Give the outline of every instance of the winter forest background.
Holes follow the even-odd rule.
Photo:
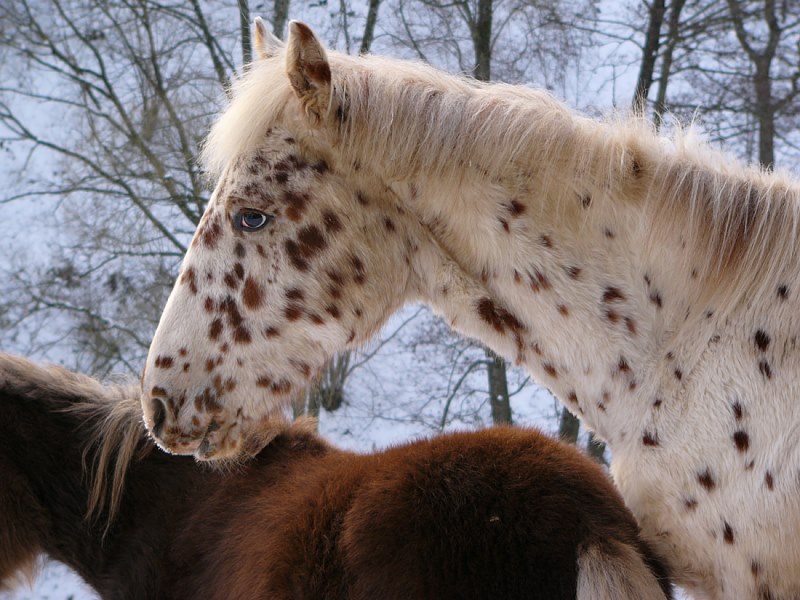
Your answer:
[[[800,171],[800,0],[315,0],[7,0],[0,9],[0,349],[104,377],[117,373],[137,376],[184,252],[211,190],[196,162],[199,145],[224,101],[229,83],[250,59],[250,23],[257,14],[282,38],[289,18],[305,20],[330,47],[354,54],[371,52],[418,60],[476,77],[547,88],[571,106],[591,115],[634,111],[667,131],[677,123],[697,122],[711,143],[764,167]],[[363,350],[336,357],[314,389],[295,402],[294,412],[319,415],[321,432],[340,445],[365,450],[448,429],[479,427],[499,422],[535,424],[587,449],[599,461],[609,458],[602,444],[581,433],[576,420],[524,373],[470,341],[456,337],[425,308],[411,306],[392,319],[379,340]],[[82,599],[94,597],[58,566],[48,568],[35,586],[0,598]]]

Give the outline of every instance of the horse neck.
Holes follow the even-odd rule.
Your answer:
[[[84,518],[86,511],[88,493],[83,475],[80,441],[80,422],[62,410],[68,406],[68,402],[53,402],[34,393],[26,394],[5,390],[0,397],[0,465],[3,471],[2,502],[8,508],[0,519],[4,531],[0,533],[25,540],[19,549],[29,554],[45,553],[76,566],[69,558],[80,554],[82,544],[86,542]],[[4,568],[15,568],[12,564],[0,565],[0,571]],[[11,574],[0,572],[0,579]]]
[[[746,228],[734,202],[743,189],[762,197],[771,183],[752,173],[730,174],[703,162],[665,151],[651,133],[641,140],[632,135],[636,128],[616,132],[612,127],[575,118],[571,126],[561,127],[564,139],[527,140],[527,147],[543,146],[541,155],[552,159],[547,168],[520,162],[493,173],[476,163],[467,171],[419,173],[412,179],[393,185],[423,226],[425,242],[415,264],[420,297],[445,316],[454,328],[479,340],[528,369],[605,439],[617,443],[637,430],[660,394],[677,394],[681,383],[680,367],[667,365],[678,354],[690,365],[707,344],[708,314],[726,315],[734,309],[747,268],[739,265],[737,244],[724,236]],[[710,221],[708,199],[701,194],[686,198],[687,191],[707,188],[711,179],[728,191],[720,222]],[[741,236],[768,229],[778,216],[756,214]],[[777,237],[788,244],[796,234],[781,229]],[[760,270],[750,269],[750,290],[759,276]],[[774,285],[772,279],[762,279],[756,285]],[[571,151],[586,165],[564,154]],[[775,258],[762,253],[761,259],[775,262]],[[708,257],[723,256],[716,264]],[[753,244],[768,246],[762,239]]]
[[[119,509],[110,522],[107,504],[109,493],[105,494],[95,515],[87,516],[93,480],[89,467],[95,463],[102,440],[95,438],[92,420],[104,418],[102,410],[92,416],[73,410],[84,398],[51,392],[41,380],[22,393],[3,391],[0,397],[0,467],[4,484],[0,490],[0,509],[0,542],[11,547],[0,548],[0,582],[40,553],[69,565],[105,598],[156,597],[161,581],[155,578],[155,565],[164,560],[164,540],[177,518],[167,492],[184,486],[186,467],[192,470],[191,460],[172,459],[153,452],[131,465]],[[170,486],[152,486],[160,480],[170,480]],[[108,477],[113,477],[114,459],[108,469]],[[138,423],[132,420],[128,424],[138,430]],[[6,560],[12,550],[17,557]]]

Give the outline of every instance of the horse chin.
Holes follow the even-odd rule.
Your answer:
[[[291,423],[282,415],[272,415],[254,422],[249,420],[237,421],[228,428],[214,427],[213,421],[206,434],[193,453],[196,459],[203,462],[240,463],[256,456],[278,435],[291,427]]]

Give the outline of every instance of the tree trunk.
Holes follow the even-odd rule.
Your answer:
[[[768,33],[763,50],[759,51],[752,45],[744,24],[745,16],[737,0],[728,0],[732,23],[739,43],[754,66],[754,77],[755,105],[753,111],[758,122],[759,132],[759,161],[765,168],[770,169],[774,167],[775,106],[772,94],[772,86],[770,75],[772,61],[775,56],[782,33],[775,10],[775,0],[764,0],[764,19]]]
[[[243,63],[245,67],[252,62],[252,50],[250,26],[250,13],[248,0],[237,0],[240,19],[240,30],[241,44]]]
[[[560,415],[559,430],[559,438],[563,441],[575,445],[577,441],[580,423],[579,421],[566,407],[562,406]]]
[[[359,50],[360,55],[366,54],[370,51],[371,45],[374,38],[374,31],[377,19],[378,10],[382,0],[369,0],[368,10],[364,32]]]
[[[506,363],[504,359],[488,349],[484,349],[489,360],[487,366],[490,402],[492,418],[494,424],[512,424],[512,418],[507,380]]]
[[[649,12],[649,21],[636,85],[633,97],[632,106],[634,112],[642,117],[645,113],[646,102],[653,80],[660,42],[660,34],[665,12],[665,0],[653,0]]]
[[[475,53],[475,58],[474,77],[481,81],[489,81],[491,76],[491,56],[492,34],[493,0],[479,0],[477,18],[474,22],[471,27]]]
[[[600,464],[606,464],[605,455],[606,444],[604,442],[600,441],[594,436],[593,432],[590,432],[588,437],[587,448],[587,453]]]
[[[272,18],[273,30],[273,34],[280,39],[282,39],[288,17],[290,0],[274,0],[273,19]]]
[[[671,72],[674,52],[679,40],[680,28],[680,19],[681,13],[685,4],[685,0],[673,0],[670,4],[670,10],[666,43],[662,57],[659,73],[657,93],[654,111],[654,122],[657,129],[659,129],[663,123],[663,117],[667,110],[667,106],[666,97],[668,84]]]
[[[772,94],[772,83],[770,77],[771,56],[766,56],[757,62],[754,77],[754,82],[756,102],[755,108],[759,131],[759,148],[758,160],[764,168],[772,169],[774,165],[775,118]]]

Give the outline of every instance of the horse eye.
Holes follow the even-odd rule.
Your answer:
[[[273,216],[252,210],[247,210],[234,214],[234,227],[239,230],[244,231],[256,231],[261,229],[273,220]]]

